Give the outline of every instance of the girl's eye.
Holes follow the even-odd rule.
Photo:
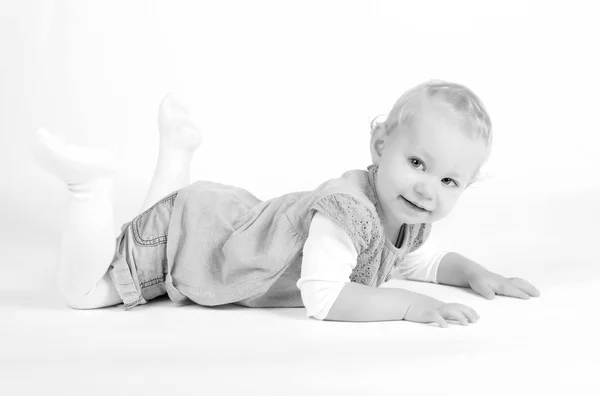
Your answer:
[[[443,180],[442,178],[442,183],[446,185],[452,185],[450,184],[454,183],[454,185],[458,186],[458,184],[453,180],[449,178],[444,178]]]
[[[411,158],[410,161],[411,165],[416,168],[419,168],[419,166],[424,165],[421,160],[420,160],[416,158]]]

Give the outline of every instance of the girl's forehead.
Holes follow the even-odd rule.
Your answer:
[[[433,166],[442,168],[446,171],[451,171],[469,177],[478,170],[488,157],[489,151],[482,139],[470,137],[459,122],[449,120],[445,117],[418,117],[405,131],[405,139],[401,144],[407,149],[421,156]]]

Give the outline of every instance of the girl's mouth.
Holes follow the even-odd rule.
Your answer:
[[[402,196],[401,197],[406,204],[412,209],[421,212],[429,212],[428,210],[408,200]]]

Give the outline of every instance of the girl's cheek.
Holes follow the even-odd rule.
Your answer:
[[[393,183],[397,185],[402,184],[406,182],[410,176],[403,167],[400,166],[396,166],[395,170],[396,170],[391,176],[391,181],[392,179]]]
[[[442,202],[443,207],[444,205],[444,210],[450,211],[455,207],[459,200],[460,196],[460,194],[452,193],[453,194],[448,194]]]

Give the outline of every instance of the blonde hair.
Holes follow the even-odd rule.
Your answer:
[[[470,90],[465,86],[440,80],[430,80],[407,91],[397,100],[384,122],[376,122],[377,117],[371,123],[371,136],[377,128],[384,128],[386,134],[391,133],[398,125],[409,125],[413,115],[417,113],[424,99],[434,99],[447,106],[450,111],[454,115],[467,126],[466,130],[472,137],[483,139],[486,145],[490,146],[492,142],[492,128],[491,121],[480,99]]]

